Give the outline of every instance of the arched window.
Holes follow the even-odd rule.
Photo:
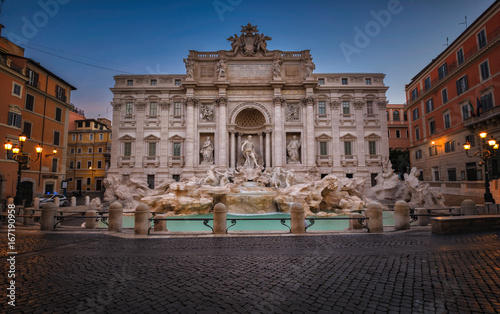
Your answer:
[[[393,113],[393,121],[400,121],[400,114],[398,110],[395,110]]]

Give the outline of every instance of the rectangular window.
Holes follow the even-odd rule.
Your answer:
[[[368,101],[366,102],[367,114],[372,114],[374,113],[373,106],[373,101]],[[398,117],[399,119],[399,116]]]
[[[432,146],[430,147],[429,148],[429,156],[436,156],[437,154],[437,148],[436,146]]]
[[[149,108],[149,115],[152,116],[156,116],[157,114],[157,103],[155,102],[151,102]]]
[[[174,83],[176,86],[180,86],[181,84],[181,80],[179,79],[175,79]]]
[[[91,154],[93,150],[93,148],[92,147],[88,147],[88,153]]]
[[[30,69],[28,69],[28,75],[29,81],[28,79],[28,84],[34,87],[37,87],[38,89],[39,74]]]
[[[75,162],[71,161],[69,163],[69,169],[74,169],[74,163]]]
[[[127,116],[131,116],[133,113],[133,103],[131,102],[127,102],[125,105],[125,115]]]
[[[92,134],[89,134],[89,141],[93,141],[94,139],[94,134],[90,133]]]
[[[428,113],[434,110],[434,107],[433,98],[430,98],[430,99],[426,101],[426,113]]]
[[[127,86],[133,86],[133,80],[127,80]]]
[[[324,78],[319,78],[318,81],[319,86],[320,85],[324,85],[325,83],[325,82]]]
[[[467,75],[465,75],[456,81],[457,95],[459,95],[468,90],[468,84]]]
[[[489,93],[482,96],[480,101],[481,103],[481,107],[483,111],[491,109],[494,106],[493,101],[492,93],[490,91]]]
[[[19,97],[21,96],[22,89],[21,85],[14,83],[13,82],[13,87],[12,94]]]
[[[97,161],[97,169],[102,169],[102,161],[98,160],[100,161]]]
[[[415,127],[415,139],[418,140],[420,139],[420,132],[419,127]]]
[[[415,153],[415,159],[421,159],[422,157],[422,151],[420,150],[416,150]]]
[[[34,96],[30,94],[26,94],[26,96],[25,109],[30,111],[34,111]]]
[[[148,187],[151,189],[154,189],[155,183],[154,185],[155,177],[154,175],[148,175],[147,178]]]
[[[70,150],[70,154],[74,154],[75,152],[75,148],[71,148]]]
[[[455,150],[454,147],[454,141],[449,141],[445,143],[445,152],[451,152]]]
[[[416,99],[418,96],[418,88],[414,88],[411,92],[411,99],[412,101]]]
[[[348,85],[348,78],[342,78],[341,81],[342,81],[342,85]]]
[[[105,134],[101,133],[99,135],[99,140],[102,141],[103,141],[104,137],[104,135]]]
[[[443,104],[447,103],[448,101],[448,97],[447,88],[443,89],[441,92],[442,96],[442,100]]]
[[[57,99],[65,102],[66,101],[66,97],[65,94],[66,90],[60,86],[58,85],[56,85],[56,97]]]
[[[376,144],[378,142],[374,141],[369,141],[369,155],[377,155]]]
[[[326,106],[325,101],[319,101],[318,104],[318,114],[322,115],[326,115]]]
[[[366,86],[367,85],[371,85],[372,83],[372,82],[371,78],[366,78],[365,81]]]
[[[471,113],[473,109],[469,103],[461,105],[462,113],[463,120],[468,119],[471,115]]]
[[[81,163],[82,162],[78,161],[76,163],[76,169],[81,169]]]
[[[427,91],[431,86],[431,78],[430,76],[426,78],[424,82],[425,87],[425,91]]]
[[[454,181],[458,180],[456,178],[456,169],[454,168],[450,168],[452,169],[448,169],[448,180],[450,181]]]
[[[483,29],[477,34],[479,49],[480,49],[486,46],[487,44],[486,36],[485,34],[485,30]]]
[[[344,142],[344,151],[345,155],[352,155],[352,142],[348,141],[346,142]]]
[[[124,147],[123,156],[131,156],[131,147],[132,143],[128,142],[126,142],[125,144],[124,142]]]
[[[57,172],[58,168],[58,160],[57,158],[53,158],[52,161],[52,165],[51,172]]]
[[[56,107],[55,110],[55,120],[59,122],[63,121],[62,120],[62,109],[58,107]]]
[[[85,121],[85,127],[89,128],[90,126],[90,121]]]
[[[98,153],[102,153],[103,152],[103,148],[102,147],[98,147]]]
[[[328,155],[327,146],[327,142],[319,142],[320,148],[320,154],[321,156],[325,156]]]
[[[54,131],[54,134],[53,145],[60,145],[60,132],[58,131]]]
[[[151,79],[150,84],[152,86],[157,86],[157,80],[155,79]]]
[[[87,161],[87,169],[91,169],[92,167],[92,161]]]
[[[438,75],[440,80],[446,76],[447,74],[447,63],[445,63],[439,67],[438,70]]]
[[[446,113],[443,115],[444,119],[444,125],[445,129],[447,129],[451,127],[451,118],[449,113]]]
[[[82,153],[82,148],[77,148],[77,153],[80,154]]]
[[[181,115],[181,103],[179,102],[175,102],[174,105],[174,115],[179,116]]]
[[[181,156],[181,143],[173,143],[173,156]]]
[[[87,178],[86,181],[86,185],[91,185],[91,178]]]
[[[18,127],[16,128],[21,128],[22,115],[12,112],[9,112],[8,115],[8,125]]]
[[[457,52],[457,61],[458,65],[461,65],[464,61],[464,55],[463,50],[461,47]]]
[[[400,130],[396,130],[395,132],[396,136],[396,138],[400,138],[401,137]]]
[[[429,121],[429,131],[432,136],[433,133],[434,135],[436,131],[435,128],[435,121],[433,120],[431,121]]]
[[[72,134],[72,141],[76,141],[76,134]]]
[[[468,142],[470,142],[468,143],[472,146],[470,147],[474,147],[475,145],[475,139],[474,135],[470,134],[472,135],[466,135],[465,137],[465,141]]]
[[[83,134],[79,134],[79,141],[82,141],[83,139]]]
[[[480,64],[481,78],[483,80],[485,80],[490,77],[490,75],[488,62],[487,60]]]
[[[152,142],[148,143],[148,156],[156,156],[156,142],[154,142],[150,143]]]
[[[350,106],[349,101],[344,101],[343,100],[342,105],[343,114],[350,114]]]
[[[23,129],[22,133],[25,134],[28,139],[31,139],[32,124],[28,122],[25,121],[23,125]]]
[[[412,117],[413,121],[417,120],[419,117],[419,108],[414,108],[412,112]]]

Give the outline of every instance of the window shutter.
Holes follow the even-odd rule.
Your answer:
[[[14,113],[10,112],[8,114],[8,125],[13,125],[13,114]]]
[[[465,75],[464,78],[464,82],[465,90],[468,90],[468,82],[467,75]]]
[[[457,80],[456,83],[457,95],[460,95],[461,94],[460,85],[460,80]]]

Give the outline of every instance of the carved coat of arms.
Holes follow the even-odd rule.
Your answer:
[[[268,51],[267,46],[267,42],[273,38],[258,33],[257,26],[252,26],[249,22],[247,26],[242,26],[241,35],[239,36],[235,34],[227,39],[227,40],[231,42],[231,50],[235,56],[240,52],[246,56],[254,56],[256,53],[261,52],[264,54]]]

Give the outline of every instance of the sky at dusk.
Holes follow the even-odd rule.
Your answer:
[[[309,49],[316,65],[315,73],[374,72],[386,74],[385,84],[390,87],[386,94],[390,103],[405,103],[404,86],[424,67],[446,48],[447,37],[450,44],[465,30],[465,15],[469,26],[494,0],[360,0],[344,1],[322,0],[274,0],[262,1],[240,0],[177,1],[87,0],[3,0],[0,23],[4,25],[2,36],[13,40],[26,49],[25,55],[35,60],[77,88],[72,94],[71,102],[78,108],[83,109],[87,118],[106,117],[110,119],[112,94],[109,89],[114,85],[113,76],[119,74],[185,74],[183,59],[187,57],[189,50],[208,51],[231,50],[227,37],[240,33],[241,26],[250,23],[258,26],[259,32],[271,37],[267,49],[272,50],[297,51]]]

